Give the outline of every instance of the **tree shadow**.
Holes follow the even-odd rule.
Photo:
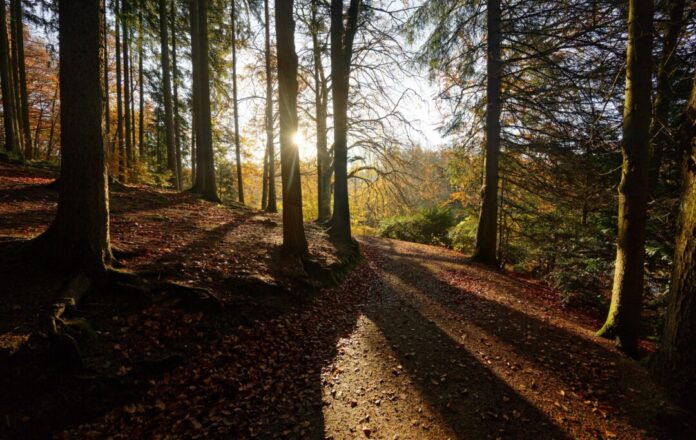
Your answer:
[[[565,439],[569,437],[544,414],[531,404],[434,323],[405,301],[389,287],[378,300],[372,302],[365,313],[376,325],[389,342],[400,362],[424,397],[458,438],[466,439],[475,438],[485,439],[498,437],[522,439]]]
[[[430,289],[412,294],[401,292],[400,296],[413,307],[422,310],[429,310],[431,316],[438,316],[443,322],[460,320],[470,326],[472,334],[481,329],[490,339],[504,343],[514,356],[522,358],[531,368],[546,372],[568,392],[575,392],[584,401],[598,402],[608,413],[620,418],[627,418],[631,426],[650,431],[656,431],[655,417],[659,417],[657,405],[664,396],[660,388],[653,383],[644,369],[632,361],[592,340],[589,334],[576,333],[553,323],[540,319],[531,312],[519,298],[515,301],[514,288],[528,287],[524,282],[506,277],[502,273],[481,267],[460,266],[460,270],[475,279],[473,284],[484,291],[487,287],[510,296],[513,301],[507,304],[485,297],[485,293],[456,287],[440,279],[426,263],[432,258],[414,254],[407,258],[409,270],[401,270],[403,253],[385,251],[383,270],[409,286],[427,285]]]

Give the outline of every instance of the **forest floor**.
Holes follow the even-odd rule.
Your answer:
[[[359,239],[363,259],[335,286],[319,285],[315,279],[347,268],[320,228],[308,225],[314,263],[307,269],[299,262],[280,258],[280,217],[238,207],[227,207],[199,201],[192,195],[137,187],[112,192],[112,239],[125,266],[153,284],[160,279],[200,287],[213,294],[224,307],[212,309],[165,295],[146,300],[118,292],[94,291],[72,315],[77,327],[76,338],[83,342],[86,368],[76,372],[56,366],[45,370],[46,361],[21,355],[33,344],[30,336],[65,277],[33,266],[0,273],[0,438],[194,438],[441,439],[478,438],[591,439],[694,438],[693,421],[671,405],[661,389],[652,383],[643,365],[624,357],[607,341],[594,337],[598,317],[581,310],[563,308],[557,293],[537,281],[471,264],[461,254],[437,247],[366,237]],[[52,219],[57,192],[44,185],[53,179],[49,172],[0,164],[0,241],[25,240],[41,232]]]

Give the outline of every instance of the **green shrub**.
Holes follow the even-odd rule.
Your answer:
[[[390,238],[421,243],[448,246],[451,244],[448,234],[450,228],[454,225],[455,221],[449,209],[438,207],[424,209],[412,215],[393,217],[383,220],[378,231],[378,235],[382,237]]]
[[[474,247],[477,227],[477,218],[474,216],[468,216],[451,228],[448,233],[448,237],[452,247],[455,250],[466,253],[471,253]]]

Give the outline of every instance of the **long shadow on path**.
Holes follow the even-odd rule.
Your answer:
[[[539,389],[530,395],[534,402],[548,408],[565,422],[576,423],[579,416],[586,425],[571,427],[571,432],[588,434],[582,430],[593,429],[602,435],[610,430],[651,431],[657,435],[654,417],[661,392],[649,379],[644,369],[615,352],[590,339],[553,323],[540,319],[518,302],[515,307],[487,297],[485,290],[496,289],[514,299],[514,291],[504,291],[517,285],[502,274],[478,267],[463,265],[458,269],[475,279],[476,292],[455,287],[438,277],[441,266],[433,263],[430,253],[397,252],[393,243],[372,243],[381,248],[383,257],[382,269],[399,284],[405,286],[419,286],[414,289],[400,289],[396,296],[420,313],[438,322],[432,326],[449,329],[450,333],[467,334],[472,341],[467,344],[488,357],[495,370],[512,380],[520,377],[519,370],[531,373],[531,386]],[[512,372],[506,367],[505,362],[512,362]]]

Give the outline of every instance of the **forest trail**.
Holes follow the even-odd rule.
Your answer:
[[[607,343],[593,336],[592,327],[584,327],[562,318],[556,318],[540,295],[541,286],[467,263],[461,254],[436,247],[382,239],[362,238],[362,245],[380,286],[368,300],[353,333],[337,342],[338,354],[333,364],[325,370],[323,380],[323,414],[326,438],[339,439],[364,438],[394,439],[523,438],[549,439],[580,438],[649,438],[656,434],[648,424],[658,400],[644,370],[635,363],[626,360]]]

